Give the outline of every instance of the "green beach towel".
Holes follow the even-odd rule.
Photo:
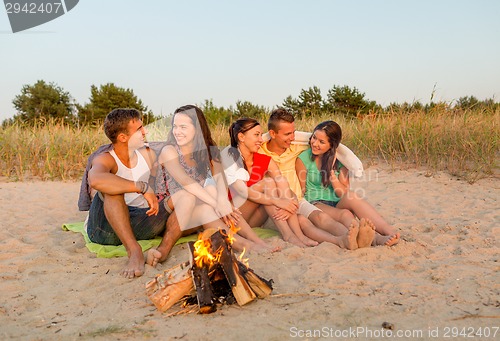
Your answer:
[[[90,252],[96,253],[97,257],[105,258],[120,257],[127,256],[127,253],[123,245],[116,246],[112,245],[103,245],[94,243],[90,240],[84,227],[84,222],[79,222],[75,223],[67,223],[62,225],[62,229],[65,231],[71,231],[81,233],[84,238],[86,246]],[[139,240],[138,242],[142,248],[143,252],[153,247],[157,247],[160,243],[162,239],[161,237],[157,237],[150,240]],[[278,232],[273,230],[261,228],[255,228],[253,229],[259,237],[264,239],[276,236],[280,236]],[[197,240],[198,235],[196,233],[180,238],[175,245]]]

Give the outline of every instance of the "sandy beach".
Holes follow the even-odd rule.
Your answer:
[[[456,334],[460,340],[474,332],[475,339],[500,340],[500,266],[499,262],[500,210],[500,180],[489,177],[472,184],[443,172],[429,173],[423,169],[393,169],[380,163],[366,168],[366,178],[353,184],[402,234],[402,241],[394,247],[385,246],[347,251],[330,244],[304,249],[283,243],[283,251],[271,254],[250,255],[249,264],[262,277],[274,279],[274,290],[272,296],[243,306],[223,306],[211,315],[189,314],[167,317],[156,309],[145,294],[145,284],[157,274],[188,259],[186,245],[176,246],[167,261],[155,268],[147,266],[144,277],[131,280],[122,278],[119,273],[125,262],[124,258],[98,258],[88,251],[80,234],[61,230],[62,223],[84,221],[86,213],[77,210],[78,182],[0,182],[0,282],[0,339],[5,340],[129,340],[146,339],[169,340],[216,340],[355,339],[381,339],[390,332],[402,339],[449,339]],[[394,330],[381,329],[384,322],[392,323]]]

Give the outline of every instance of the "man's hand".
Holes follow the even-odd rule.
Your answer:
[[[149,210],[145,213],[149,216],[153,215],[157,215],[159,211],[159,205],[158,200],[155,194],[152,190],[151,187],[144,195],[144,197],[148,203],[149,207]]]

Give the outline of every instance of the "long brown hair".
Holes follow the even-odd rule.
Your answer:
[[[232,123],[229,129],[230,140],[231,146],[228,151],[233,158],[235,162],[242,159],[238,148],[238,133],[244,133],[261,124],[255,119],[251,118],[242,118]],[[246,166],[243,162],[243,165],[246,170]]]
[[[185,105],[176,109],[172,117],[171,123],[173,127],[175,116],[180,113],[187,115],[191,120],[197,133],[201,130],[202,134],[195,133],[194,140],[194,148],[192,156],[192,159],[196,161],[196,168],[199,173],[207,175],[207,170],[211,168],[211,160],[220,161],[220,153],[211,135],[207,121],[201,109],[193,105]],[[177,145],[173,132],[173,128],[169,132],[167,143],[171,145]]]
[[[330,144],[330,149],[321,156],[321,167],[320,171],[322,180],[323,187],[327,187],[330,183],[329,179],[330,175],[330,171],[333,170],[334,165],[333,163],[335,158],[336,150],[338,147],[342,138],[342,131],[340,126],[336,122],[332,121],[324,121],[316,126],[313,131],[313,135],[316,130],[323,130],[327,137]],[[314,161],[316,156],[312,154],[310,158]],[[312,135],[309,141],[311,141]]]

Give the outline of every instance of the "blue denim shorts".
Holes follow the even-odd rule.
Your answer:
[[[169,215],[165,209],[163,202],[159,202],[159,211],[157,215],[148,216],[146,213],[150,208],[140,208],[128,206],[131,226],[137,240],[144,240],[151,239],[162,234],[166,227],[166,222]],[[90,240],[96,243],[106,245],[121,245],[122,243],[107,220],[104,210],[104,204],[99,192],[93,198],[89,212],[89,217],[87,227],[87,232]]]
[[[335,207],[337,206],[338,202],[331,201],[325,200],[317,200],[309,202],[314,205],[320,203],[328,206]]]

